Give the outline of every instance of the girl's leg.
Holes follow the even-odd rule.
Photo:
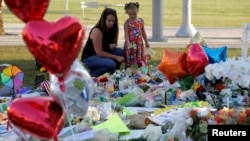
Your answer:
[[[83,62],[85,65],[89,70],[90,75],[94,77],[97,77],[105,73],[109,72],[113,72],[115,69],[116,65],[115,61],[109,58],[106,58],[100,57],[96,55],[83,60]]]

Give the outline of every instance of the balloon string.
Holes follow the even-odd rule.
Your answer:
[[[65,113],[67,117],[69,123],[69,127],[72,126],[73,126],[71,122],[71,117],[69,113],[69,111],[66,106],[66,104],[64,101],[62,104],[63,108],[65,111]],[[76,141],[76,136],[75,136],[73,128],[72,127],[71,132],[73,139],[73,141]],[[62,98],[65,99],[65,94],[62,94]]]
[[[66,115],[69,122],[69,126],[73,126],[72,125],[70,121],[70,119],[71,119],[69,114],[68,113],[68,109],[66,108],[66,104],[64,100],[62,101],[61,101],[57,104],[60,104],[64,110]],[[45,81],[44,84],[45,89],[49,95],[50,96],[54,97],[53,96],[54,94],[52,93],[49,82],[47,81]],[[65,95],[64,93],[66,89],[65,86],[65,84],[63,83],[60,84],[60,89],[62,92],[61,97],[62,95],[62,99],[65,99]],[[73,131],[73,129],[71,129],[71,132],[73,137],[73,141],[76,141],[76,139],[75,135]],[[58,137],[56,137],[55,136],[54,141],[58,141]],[[64,85],[64,89],[63,89],[64,91],[62,91],[61,86],[62,85]]]
[[[11,126],[12,127],[14,132],[15,132],[18,137],[18,140],[23,141],[28,141],[28,137],[24,134],[26,133],[24,133],[14,125],[12,123]]]

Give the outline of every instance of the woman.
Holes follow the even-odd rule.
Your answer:
[[[112,73],[117,69],[119,69],[121,64],[125,59],[123,50],[121,48],[117,48],[117,42],[118,38],[119,30],[117,15],[116,11],[114,9],[110,8],[105,8],[107,9],[104,9],[99,20],[96,25],[92,28],[89,34],[89,36],[85,45],[84,49],[83,49],[81,58],[86,67],[89,69],[89,72],[92,77],[97,77],[107,72]]]

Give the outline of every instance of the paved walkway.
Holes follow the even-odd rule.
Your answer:
[[[230,48],[240,48],[242,45],[241,39],[242,35],[242,28],[219,28],[201,27],[197,27],[196,30],[200,32],[201,36],[202,35],[209,47],[218,47],[225,46],[225,45]],[[179,28],[180,27],[164,27],[163,32],[163,37],[167,39],[165,40],[167,41],[161,42],[150,41],[150,46],[153,47],[173,47],[184,48],[189,42],[191,38],[185,37],[176,37],[175,35]],[[4,25],[5,31],[9,34],[2,36],[0,36],[0,46],[25,45],[23,41],[21,33],[24,26],[24,24],[11,24],[9,23]],[[120,27],[120,32],[118,46],[122,46],[124,42],[124,36],[122,27]],[[149,39],[152,38],[152,27],[145,27]],[[85,38],[87,38],[89,29],[87,29],[87,32]],[[91,25],[87,27],[92,27]]]

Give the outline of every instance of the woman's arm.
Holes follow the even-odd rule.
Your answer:
[[[120,62],[124,61],[124,58],[120,56],[114,55],[107,52],[103,51],[102,47],[102,43],[103,35],[101,31],[99,30],[101,29],[95,28],[94,28],[91,33],[90,36],[90,37],[92,40],[94,48],[95,51],[98,56],[110,58],[114,59]]]

